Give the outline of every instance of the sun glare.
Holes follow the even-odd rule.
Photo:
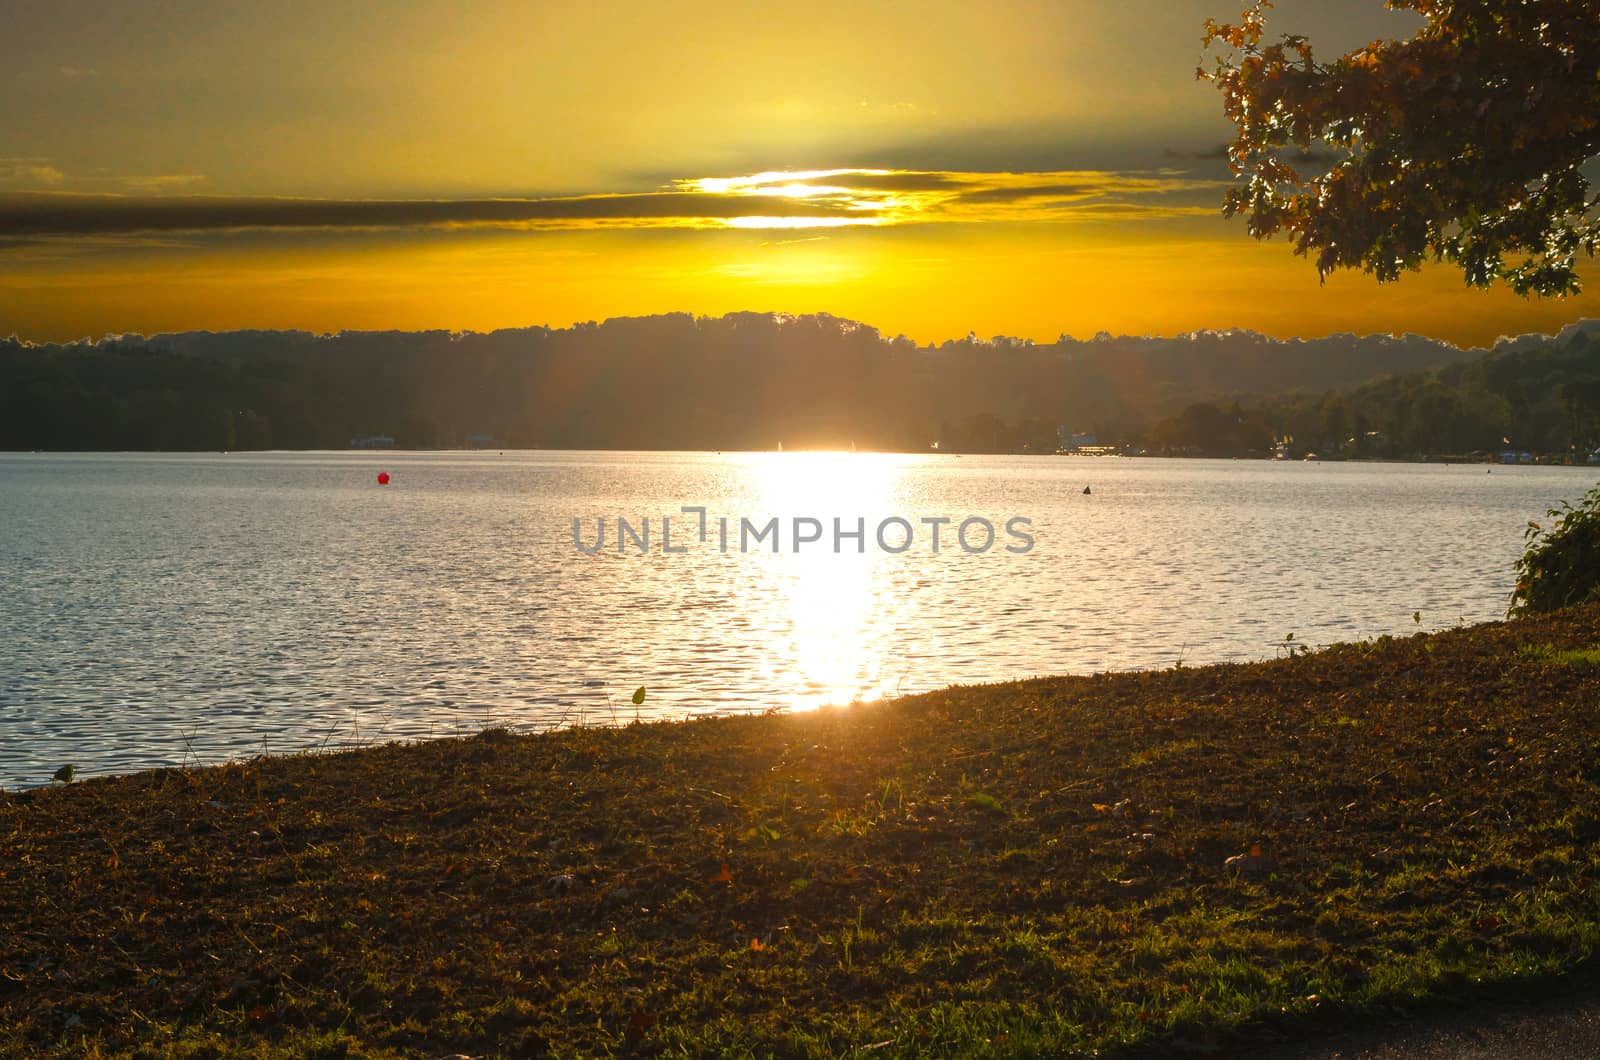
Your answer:
[[[675,185],[683,190],[711,194],[767,195],[790,194],[776,189],[782,188],[799,188],[835,191],[810,182],[849,175],[885,176],[893,171],[873,169],[832,169],[805,171],[768,171],[744,176],[721,178],[689,178],[676,181]]]
[[[798,678],[784,705],[793,708],[811,708],[881,695],[884,663],[890,646],[883,602],[891,582],[892,557],[874,549],[870,538],[879,519],[891,511],[902,470],[900,460],[886,454],[820,453],[764,454],[753,458],[757,502],[761,510],[778,516],[785,531],[784,552],[771,557],[775,589],[770,604],[789,625],[787,641],[774,647],[774,663],[787,674]],[[821,539],[793,551],[790,533],[795,518],[815,519],[821,526]],[[850,533],[863,523],[867,537],[865,554],[857,551],[854,539],[843,539],[835,553],[835,518],[843,530]]]
[[[836,169],[807,171],[770,171],[741,177],[683,179],[673,183],[678,190],[700,194],[790,199],[800,201],[826,202],[836,209],[852,211],[846,216],[789,216],[751,215],[728,218],[721,222],[727,227],[745,229],[793,229],[888,225],[904,219],[895,214],[909,205],[900,199],[851,187],[848,177],[863,176],[879,177],[891,174],[889,170]]]

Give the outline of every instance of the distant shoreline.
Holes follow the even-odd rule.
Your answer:
[[[1408,457],[1347,456],[1339,455],[1293,458],[1283,458],[1268,454],[1203,454],[1141,451],[1086,453],[1067,451],[1048,453],[986,451],[918,450],[860,450],[856,453],[839,449],[682,449],[506,447],[502,449],[465,447],[419,448],[396,446],[387,448],[204,450],[173,449],[81,450],[0,450],[0,455],[104,456],[135,455],[197,456],[299,454],[380,456],[385,453],[408,454],[442,453],[495,455],[531,453],[618,453],[716,455],[802,455],[813,454],[891,456],[995,457],[1073,457],[1083,459],[1160,459],[1297,463],[1428,464],[1457,465],[1567,467],[1600,470],[1600,462],[1577,461],[1554,454],[1535,454],[1532,460],[1505,461],[1490,454],[1427,454]]]

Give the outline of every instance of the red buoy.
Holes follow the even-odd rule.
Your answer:
[[[377,477],[377,483],[380,485],[387,485],[391,479],[387,472],[380,472]]]

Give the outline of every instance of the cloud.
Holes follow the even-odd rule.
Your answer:
[[[189,187],[206,181],[208,177],[198,174],[160,174],[147,176],[127,176],[116,178],[117,183],[134,191],[147,192],[160,192],[172,189]]]
[[[70,235],[275,228],[300,229],[356,229],[485,225],[501,227],[583,227],[596,223],[620,227],[676,226],[695,227],[753,214],[823,218],[839,215],[836,207],[792,198],[707,195],[671,191],[655,193],[532,199],[392,200],[349,200],[196,196],[126,196],[91,194],[19,194],[0,198],[0,235]]]
[[[1283,162],[1324,164],[1338,161],[1346,157],[1346,153],[1320,146],[1314,146],[1308,149],[1288,147],[1279,150],[1279,157]],[[1200,151],[1187,151],[1168,147],[1163,150],[1164,157],[1177,160],[1228,161],[1229,143],[1220,143]]]
[[[0,157],[0,183],[30,186],[59,186],[66,178],[65,174],[46,158],[8,158]]]
[[[441,228],[556,229],[607,228],[730,228],[789,229],[983,222],[1056,222],[1105,216],[1109,206],[1119,215],[1178,216],[1188,210],[1169,201],[1175,195],[1204,193],[1209,200],[1227,182],[1193,179],[1174,169],[1138,172],[1078,171],[1011,173],[866,169],[767,172],[731,177],[680,178],[659,191],[534,198],[454,199],[308,199],[193,195],[131,195],[19,192],[0,196],[0,238],[77,238],[140,234],[266,230],[356,231]],[[204,178],[187,175],[118,179],[151,191],[187,186]]]
[[[1186,159],[1206,161],[1227,161],[1228,155],[1229,143],[1220,143],[1199,151],[1187,150],[1181,150],[1169,147],[1164,149],[1163,153],[1165,157],[1173,159]]]
[[[895,170],[842,170],[837,172],[850,174],[849,185],[854,188],[887,191],[932,191],[963,187],[959,175],[946,172]]]
[[[208,178],[199,174],[112,175],[103,173],[88,175],[65,172],[46,157],[0,157],[0,185],[10,184],[25,188],[45,187],[62,191],[111,188],[136,192],[157,193],[190,187],[203,182]]]
[[[898,225],[936,222],[1061,221],[1098,216],[1089,207],[1108,204],[1114,196],[1122,215],[1148,209],[1151,215],[1177,216],[1170,204],[1154,202],[1155,198],[1182,193],[1202,193],[1218,201],[1227,181],[1191,178],[1178,169],[1128,173],[1108,171],[974,172],[855,169],[791,171],[776,171],[731,178],[692,178],[675,182],[680,189],[733,196],[782,196],[836,209],[840,218],[855,218],[857,224]],[[760,218],[743,218],[733,223],[762,228]],[[814,222],[817,227],[841,224],[837,219]],[[788,221],[780,227],[804,226],[804,222]],[[1215,203],[1205,210],[1215,212]]]
[[[1055,184],[1031,186],[1000,186],[982,187],[963,191],[958,197],[961,202],[970,203],[993,202],[1015,202],[1033,199],[1047,199],[1062,200],[1079,199],[1099,194],[1102,190],[1091,184]]]

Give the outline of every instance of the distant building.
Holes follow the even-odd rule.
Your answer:
[[[1060,426],[1057,432],[1059,446],[1061,450],[1072,451],[1098,447],[1099,443],[1096,435],[1091,432],[1085,433],[1073,431],[1065,426]]]
[[[385,435],[375,435],[353,438],[350,442],[350,449],[391,449],[395,447],[395,438]]]

